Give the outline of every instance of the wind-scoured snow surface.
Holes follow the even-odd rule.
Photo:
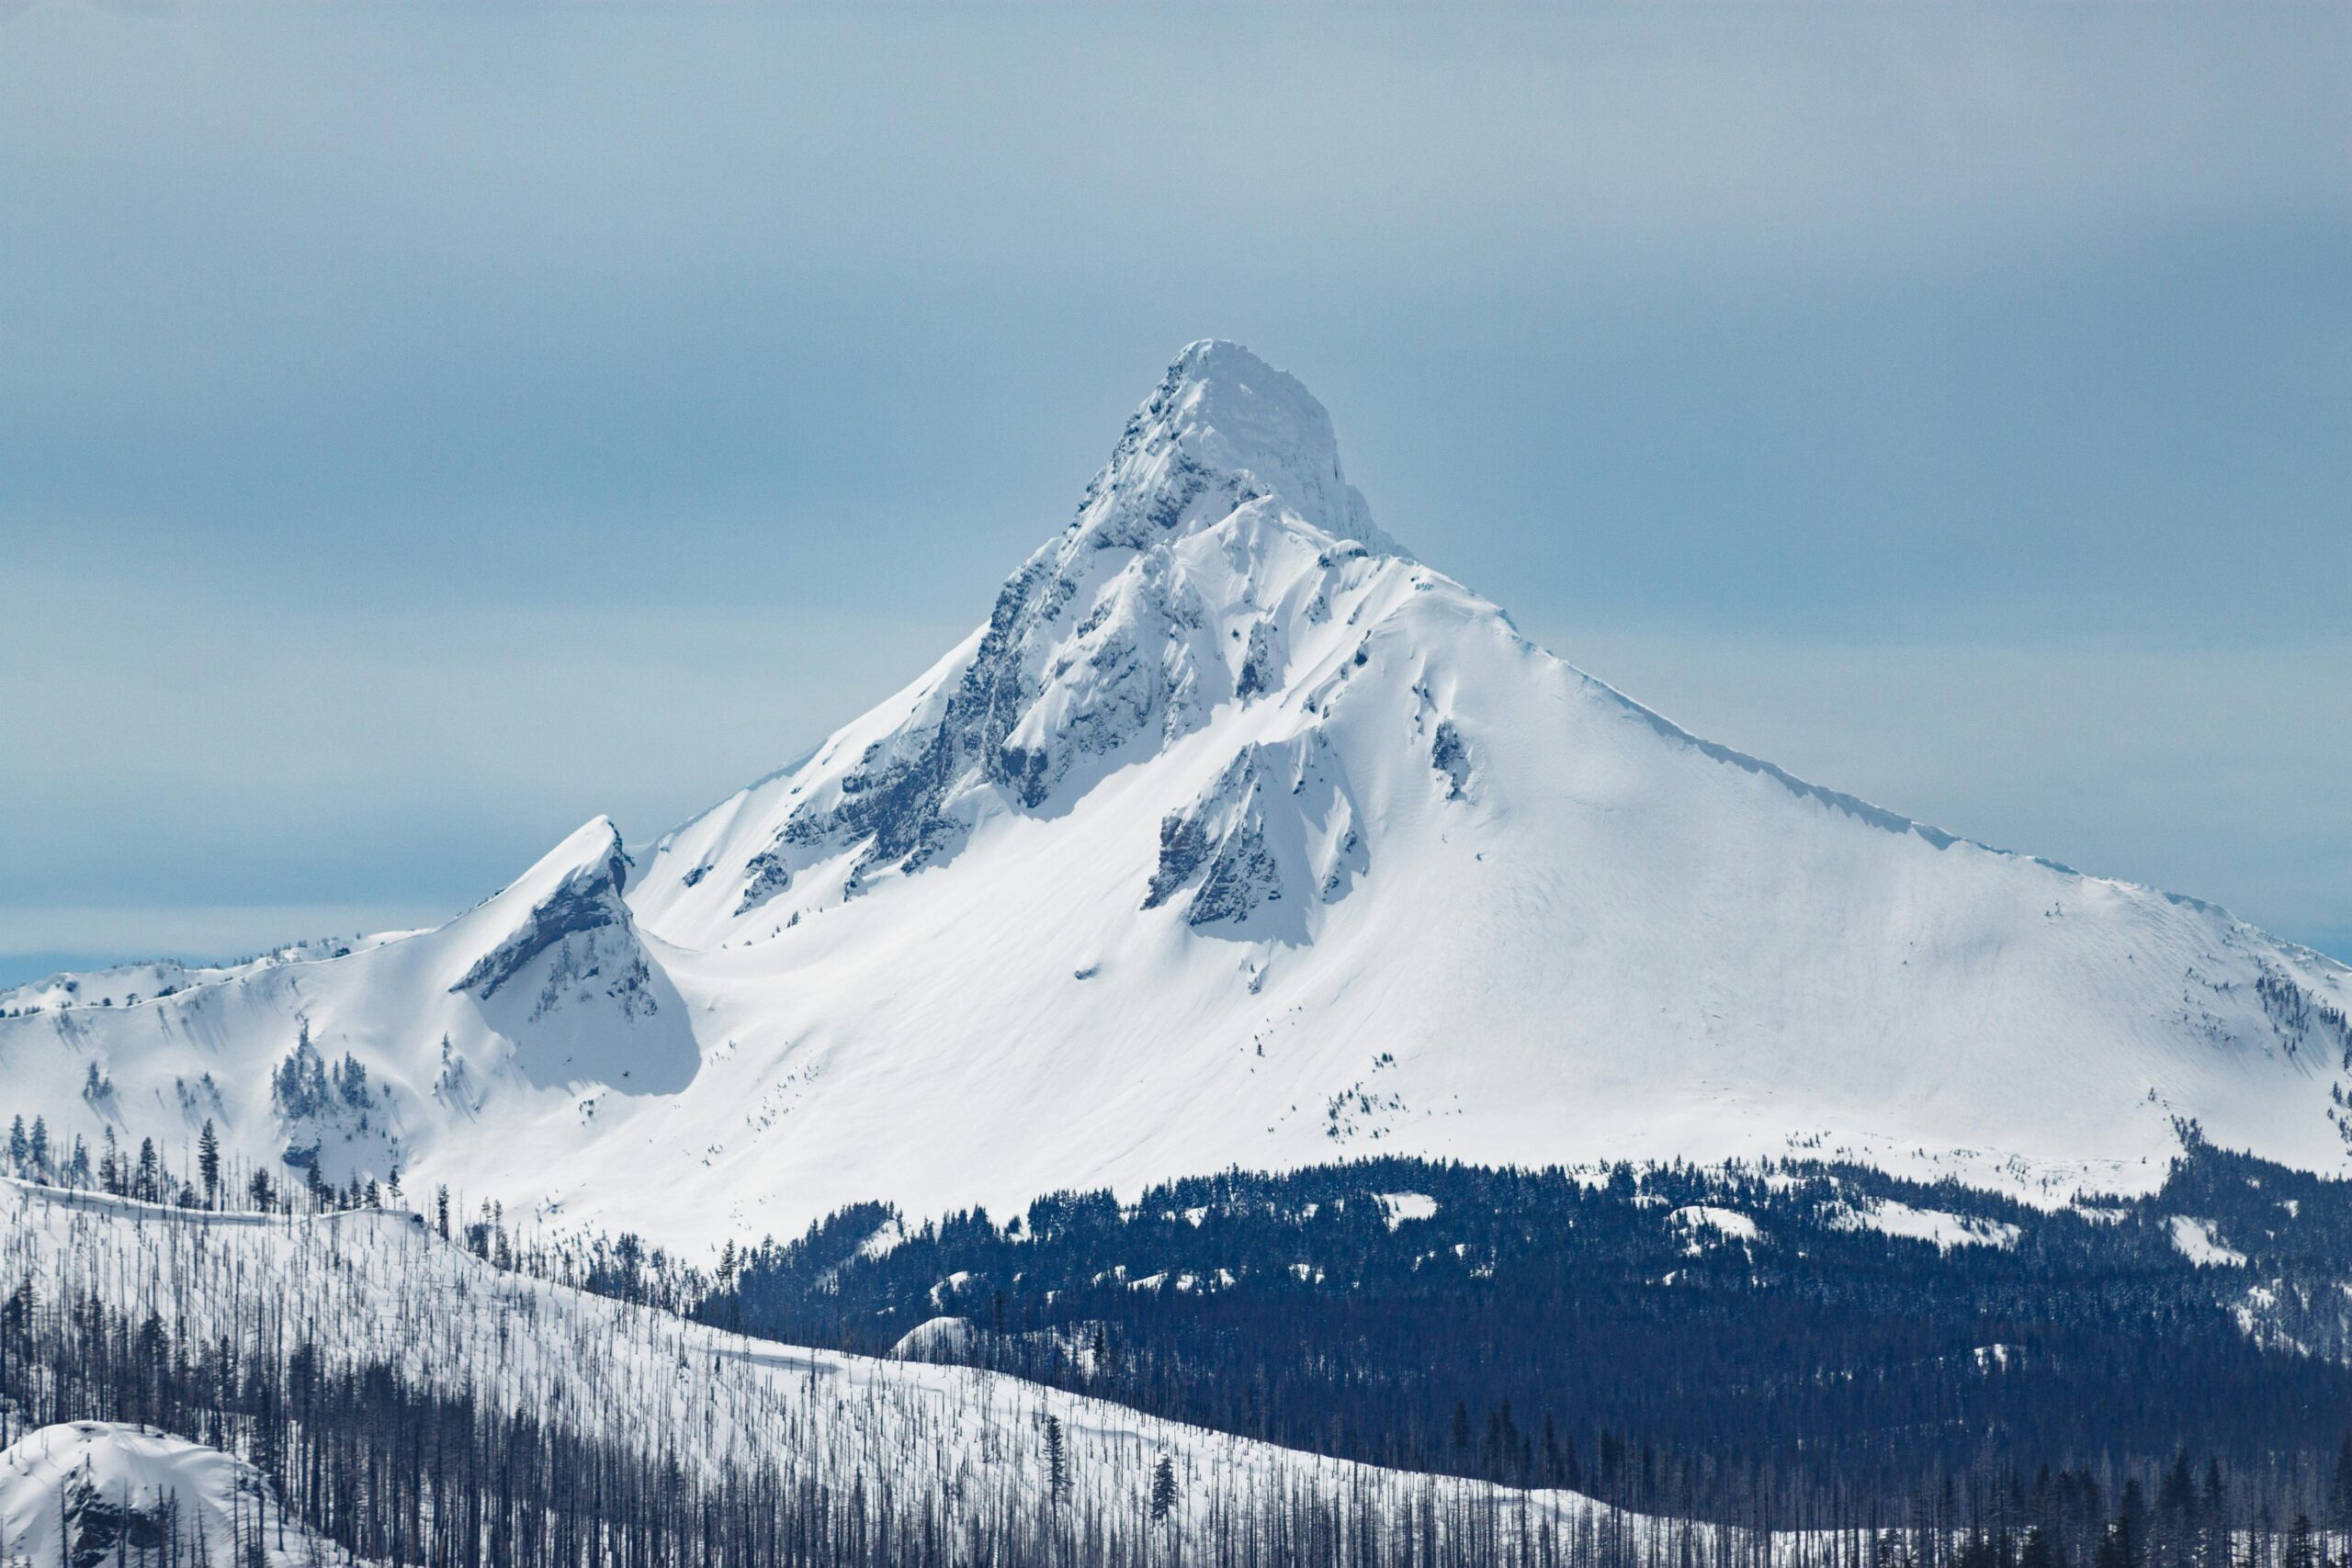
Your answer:
[[[1614,1526],[1637,1536],[1691,1528],[1615,1511],[1574,1492],[1514,1490],[1342,1462],[1173,1423],[990,1371],[807,1349],[736,1336],[654,1311],[494,1269],[404,1214],[362,1211],[309,1219],[190,1213],[0,1182],[0,1280],[9,1292],[27,1280],[53,1312],[92,1296],[135,1320],[153,1311],[189,1342],[224,1339],[247,1355],[281,1358],[308,1343],[327,1372],[379,1360],[446,1396],[470,1395],[570,1432],[700,1466],[713,1476],[731,1466],[848,1491],[863,1476],[978,1511],[1047,1496],[1046,1416],[1061,1423],[1072,1504],[1142,1521],[1156,1464],[1166,1457],[1179,1481],[1177,1525],[1188,1530],[1272,1495],[1498,1503],[1570,1529]],[[112,1487],[173,1485],[210,1499],[255,1483],[251,1471],[228,1456],[122,1427],[95,1425],[34,1433],[0,1457],[0,1554],[26,1541],[35,1561],[54,1561],[58,1476],[87,1461]]]
[[[1979,846],[1694,738],[1520,637],[1499,609],[1398,548],[1344,478],[1329,417],[1297,382],[1229,343],[1190,346],[1129,423],[1070,521],[1009,578],[984,624],[919,679],[808,756],[624,859],[609,823],[593,823],[506,891],[440,930],[188,975],[160,1002],[150,976],[85,976],[0,998],[40,1013],[0,1022],[0,1079],[57,1131],[187,1138],[209,1114],[251,1158],[274,1159],[288,1140],[266,1078],[306,1021],[322,1052],[367,1063],[413,1192],[433,1180],[685,1245],[793,1229],[848,1201],[1013,1206],[1044,1190],[1394,1151],[1497,1163],[1807,1155],[1992,1184],[2039,1201],[2154,1186],[2188,1121],[2211,1140],[2312,1169],[2342,1169],[2352,976],[2207,905]],[[328,1139],[319,1159],[339,1179],[361,1159]],[[115,1093],[84,1100],[93,1062]]]

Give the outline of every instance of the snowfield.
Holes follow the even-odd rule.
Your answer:
[[[56,979],[1,998],[0,1080],[54,1140],[155,1137],[178,1168],[207,1119],[246,1165],[407,1178],[688,1247],[792,1231],[844,1203],[879,1198],[922,1215],[981,1201],[1001,1212],[1044,1191],[1394,1152],[1497,1164],[1803,1156],[1980,1182],[2044,1203],[2154,1187],[2190,1122],[2211,1141],[2312,1170],[2345,1169],[2352,974],[2204,904],[1980,846],[1694,738],[1519,636],[1501,610],[1398,547],[1343,477],[1329,417],[1297,382],[1228,343],[1190,346],[1131,421],[1069,525],[1010,577],[985,623],[904,690],[780,772],[645,845],[594,820],[499,894],[437,930],[285,951],[225,969],[141,968]],[[306,1032],[324,1063],[365,1067],[363,1092],[286,1097],[273,1084]]]

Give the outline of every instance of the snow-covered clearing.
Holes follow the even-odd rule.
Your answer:
[[[1752,1217],[1737,1211],[1711,1205],[1688,1205],[1671,1212],[1668,1222],[1688,1232],[1709,1231],[1726,1239],[1751,1242],[1759,1238],[1759,1228]]]
[[[1963,1246],[2014,1247],[2020,1232],[2015,1224],[1977,1216],[1962,1216],[1941,1211],[1917,1208],[1890,1198],[1877,1198],[1859,1207],[1849,1207],[1833,1223],[1846,1229],[1868,1228],[1891,1235],[1928,1242],[1943,1250]]]
[[[2229,1247],[2222,1241],[2213,1222],[2186,1215],[2173,1215],[2168,1222],[2170,1237],[2175,1247],[2192,1263],[2199,1267],[2244,1267],[2248,1260],[2244,1254]]]
[[[1405,1223],[1430,1219],[1438,1213],[1437,1201],[1430,1195],[1415,1192],[1397,1192],[1374,1194],[1383,1211],[1388,1229],[1393,1232]]]

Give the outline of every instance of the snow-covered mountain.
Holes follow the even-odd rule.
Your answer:
[[[1520,1162],[1842,1153],[1905,1169],[1939,1169],[2040,1196],[2153,1186],[2189,1120],[2213,1140],[2312,1169],[2346,1166],[2352,973],[2204,904],[1968,842],[1692,737],[1519,636],[1503,613],[1382,534],[1341,471],[1329,416],[1297,382],[1229,343],[1189,346],[1130,422],[1069,524],[1008,579],[985,623],[918,680],[791,766],[635,850],[599,818],[502,892],[445,926],[209,970],[150,968],[60,979],[0,998],[0,1109],[46,1113],[51,1134],[156,1135],[175,1149],[209,1116],[250,1158],[386,1169],[684,1241],[794,1227],[839,1203],[878,1196],[923,1211],[1227,1166],[1287,1166],[1374,1150]]]

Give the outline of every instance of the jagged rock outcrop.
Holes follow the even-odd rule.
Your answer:
[[[1291,941],[1305,940],[1309,907],[1337,902],[1366,868],[1367,857],[1342,769],[1321,731],[1308,731],[1283,742],[1246,746],[1191,807],[1168,815],[1160,824],[1159,858],[1141,907],[1155,909],[1187,893],[1183,915],[1188,926],[1225,934],[1278,935]]]

